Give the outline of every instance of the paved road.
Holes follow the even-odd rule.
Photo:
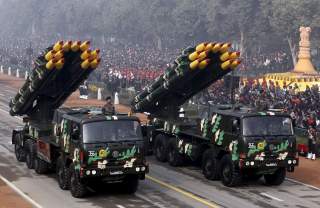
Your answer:
[[[129,208],[140,207],[144,208],[153,207],[163,208],[172,207],[181,207],[185,208],[192,207],[228,207],[232,208],[243,207],[247,208],[262,207],[268,208],[281,207],[296,207],[303,208],[320,207],[320,191],[311,187],[287,180],[284,184],[278,187],[268,187],[263,185],[263,181],[255,182],[247,182],[239,188],[228,188],[223,186],[220,181],[209,181],[204,178],[199,170],[191,166],[189,167],[173,168],[164,163],[156,162],[152,156],[148,158],[150,165],[150,172],[145,181],[141,181],[139,189],[135,195],[124,195],[117,191],[115,187],[104,185],[100,187],[94,187],[91,194],[85,199],[74,199],[69,192],[60,190],[53,174],[47,175],[36,175],[33,170],[26,169],[25,164],[17,162],[14,157],[13,151],[13,147],[10,142],[11,129],[18,125],[22,125],[21,119],[9,116],[7,104],[10,97],[16,94],[14,90],[0,83],[0,174],[10,181],[27,195],[43,207],[88,207]]]

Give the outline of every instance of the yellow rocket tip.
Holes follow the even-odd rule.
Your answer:
[[[233,62],[232,60],[230,67],[231,69],[235,69],[237,66],[241,64],[241,61],[239,60],[234,60]]]
[[[63,50],[60,50],[58,51],[54,54],[53,59],[58,60],[62,58],[64,54],[63,55]]]
[[[229,59],[228,61],[226,61],[221,64],[221,68],[222,70],[226,70],[230,68],[231,62]]]
[[[230,55],[230,59],[236,59],[240,57],[240,52],[232,52]]]
[[[100,58],[96,58],[98,59],[94,59],[94,60],[90,62],[90,67],[93,69],[97,68],[97,67],[99,64],[101,60]]]
[[[92,51],[90,55],[91,58],[93,59],[97,58],[100,52],[100,49],[96,49]]]
[[[65,63],[63,58],[59,60],[55,63],[54,62],[55,68],[59,70],[63,68],[64,64]]]
[[[204,50],[207,51],[211,50],[213,47],[215,43],[211,42],[207,44]]]
[[[88,69],[90,65],[90,63],[89,59],[84,60],[81,64],[81,68],[84,69]]]
[[[88,59],[91,54],[91,51],[92,50],[89,49],[85,50],[85,51],[81,53],[80,58],[83,60]]]
[[[83,51],[87,50],[88,48],[89,50],[90,45],[90,41],[84,41],[80,46],[80,50]]]
[[[57,52],[57,51],[61,50],[61,49],[63,45],[63,41],[59,41],[55,43],[53,47],[53,51]]]
[[[220,60],[223,62],[229,59],[230,59],[231,52],[230,54],[230,52],[226,52],[224,53],[220,56]]]
[[[80,49],[81,41],[74,41],[71,46],[71,50],[74,52],[78,51]]]
[[[207,44],[208,43],[202,43],[196,46],[196,50],[197,52],[201,52],[204,51]]]
[[[222,45],[219,51],[222,53],[227,52],[225,51],[229,51],[228,50],[231,46],[233,44],[229,43],[226,43],[222,44]]]
[[[72,43],[72,41],[68,41],[64,43],[62,47],[62,49],[64,52],[68,52],[70,50]]]
[[[214,44],[214,45],[211,51],[214,53],[218,52],[220,49],[222,45],[221,43],[218,43]]]
[[[54,68],[56,61],[52,60],[51,60],[47,62],[45,66],[46,68],[46,69],[50,70]]]
[[[196,51],[192,53],[188,56],[188,58],[191,62],[192,61],[196,60],[198,57],[199,53]]]
[[[199,63],[199,69],[203,69],[207,67],[210,62],[210,59],[206,59],[202,61]]]
[[[206,58],[208,56],[209,52],[208,51],[204,51],[200,53],[198,57],[199,62],[200,62]]]
[[[47,52],[44,57],[46,61],[48,61],[52,59],[53,59],[55,53],[52,49],[51,51]]]
[[[190,70],[193,70],[197,68],[199,64],[199,62],[200,61],[196,60],[194,61],[189,64]]]

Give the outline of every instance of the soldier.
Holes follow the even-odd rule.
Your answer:
[[[308,152],[307,159],[310,159],[315,160],[316,158],[316,129],[314,127],[310,126],[308,130]]]
[[[102,111],[103,114],[113,114],[115,113],[115,109],[113,104],[112,103],[111,97],[109,95],[106,99],[106,104],[103,106]]]

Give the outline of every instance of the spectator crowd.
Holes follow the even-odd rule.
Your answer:
[[[167,48],[159,50],[154,47],[145,45],[133,45],[115,42],[109,42],[99,49],[101,49],[102,64],[95,74],[95,81],[102,81],[108,84],[113,92],[119,88],[126,88],[133,87],[138,91],[140,90],[163,72],[169,63],[173,61],[181,50]],[[274,83],[252,83],[240,84],[239,91],[236,95],[238,102],[247,105],[256,106],[258,102],[264,100],[270,107],[279,108],[283,108],[290,113],[292,117],[296,120],[297,125],[303,127],[310,124],[319,126],[320,115],[319,88],[314,86],[309,88],[304,92],[298,92],[294,85],[282,89]],[[0,61],[2,65],[13,65],[22,69],[29,69],[32,65],[32,60],[45,48],[54,41],[39,38],[32,41],[28,39],[0,39]],[[279,72],[287,71],[292,68],[288,53],[282,52],[278,52],[271,54],[256,54],[252,56],[243,56],[243,63],[240,67],[240,71],[259,71],[260,73]],[[214,103],[226,103],[230,102],[229,92],[225,88],[222,80],[217,82],[206,91],[200,93],[200,98],[198,102],[210,101]]]

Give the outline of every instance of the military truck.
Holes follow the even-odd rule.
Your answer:
[[[155,119],[152,121],[153,131],[152,145],[154,149],[154,154],[158,160],[163,162],[168,161],[171,166],[182,166],[187,159],[196,162],[201,162],[202,173],[207,179],[214,180],[221,179],[223,184],[227,186],[232,186],[239,185],[244,177],[259,179],[263,175],[267,185],[280,185],[284,180],[286,175],[286,171],[293,172],[299,161],[296,150],[296,141],[293,132],[292,122],[289,115],[270,111],[257,111],[254,109],[240,108],[236,109],[223,107],[223,108],[216,107],[211,113],[211,117],[201,119],[199,118],[183,118],[172,120]]]
[[[272,111],[259,111],[251,109],[212,106],[206,117],[194,117],[188,116],[188,112],[181,111],[181,106],[192,97],[233,70],[240,63],[236,58],[240,55],[236,52],[227,52],[230,45],[218,43],[204,43],[185,49],[179,57],[168,68],[164,73],[135,97],[132,103],[133,112],[147,112],[149,117],[149,123],[142,127],[146,145],[152,149],[157,159],[162,162],[168,161],[171,166],[180,166],[189,160],[200,163],[205,177],[212,180],[221,179],[223,184],[227,186],[235,186],[240,184],[243,178],[248,176],[252,179],[264,176],[266,184],[275,185],[280,185],[285,178],[287,170],[292,172],[298,164],[298,158],[296,152],[296,142],[293,132],[290,115]],[[207,60],[207,64],[199,64],[194,67],[194,63],[203,63],[203,56]]]
[[[89,50],[89,41],[77,42],[58,42],[44,51],[37,59],[35,68],[15,97],[10,102],[10,114],[14,116],[23,116],[24,126],[14,129],[12,135],[12,142],[15,148],[15,154],[18,161],[25,162],[29,169],[35,169],[36,173],[43,174],[56,169],[59,186],[62,190],[70,189],[72,196],[79,198],[84,197],[87,191],[87,186],[97,181],[114,183],[118,182],[126,193],[134,193],[137,189],[139,179],[144,179],[148,167],[144,157],[140,123],[137,117],[117,114],[113,115],[103,115],[100,109],[86,108],[59,108],[63,103],[79,86],[99,64],[98,50]]]

